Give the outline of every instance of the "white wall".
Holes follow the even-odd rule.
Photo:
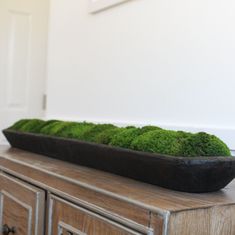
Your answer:
[[[97,121],[101,122],[153,124],[175,129],[183,129],[195,131],[204,130],[217,134],[228,143],[231,148],[235,150],[235,26],[235,0],[134,0],[108,10],[93,15],[87,13],[88,0],[51,0],[50,34],[49,41],[48,76],[48,105],[47,118],[54,118]]]

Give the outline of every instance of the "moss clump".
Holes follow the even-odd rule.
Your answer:
[[[57,120],[51,120],[47,121],[43,121],[45,122],[43,123],[37,127],[37,131],[38,129],[37,133],[40,133],[43,128],[53,123],[58,122],[60,121]]]
[[[47,124],[46,122],[45,125],[40,129],[39,133],[47,135],[56,135],[56,134],[60,128],[63,123],[59,121],[54,121],[50,122],[50,120]]]
[[[129,148],[132,142],[135,138],[141,134],[141,129],[139,128],[128,128],[115,135],[113,137],[110,143],[108,143],[112,146],[120,147],[125,148]]]
[[[87,141],[91,142],[95,142],[96,139],[99,134],[105,131],[110,130],[114,128],[115,128],[115,126],[111,124],[97,124],[99,125],[95,125],[91,128],[86,131],[85,131],[81,137],[81,139]]]
[[[84,122],[79,123],[73,122],[66,122],[55,120],[45,121],[37,119],[24,119],[17,122],[11,127],[8,129],[23,132],[38,133],[48,135],[81,140],[87,141],[119,147],[132,149],[134,150],[155,153],[177,156],[193,157],[198,156],[231,156],[230,150],[225,143],[215,136],[203,132],[195,134],[179,131],[174,131],[166,130],[153,126],[147,126],[140,128],[129,126],[125,128],[119,128],[111,124],[96,124]]]
[[[100,144],[104,144],[108,145],[112,140],[114,136],[120,134],[123,130],[124,132],[125,128],[121,128],[116,127],[109,129],[102,132],[97,135],[95,139],[95,142]]]
[[[180,141],[179,141],[177,132],[173,131],[163,130],[154,130],[156,131],[151,131],[147,132],[142,135],[139,136],[132,142],[130,147],[135,150],[153,153],[157,153],[169,155],[179,156],[180,150],[181,150],[181,146]]]
[[[15,130],[19,131],[23,125],[30,121],[30,119],[24,119],[20,120],[13,124],[9,129],[14,130]]]
[[[61,137],[67,138],[71,138],[75,139],[84,140],[83,137],[84,133],[85,133],[91,129],[96,125],[92,123],[83,122],[81,123],[71,123],[61,130],[58,134]]]
[[[45,123],[45,121],[37,119],[31,119],[33,120],[29,120],[19,127],[17,128],[21,131],[24,132],[37,133],[39,131],[39,127]]]
[[[66,137],[68,136],[63,136],[64,131],[68,128],[71,128],[71,126],[74,126],[78,123],[72,122],[55,122],[53,126],[52,124],[50,131],[49,129],[50,133],[50,134],[55,135],[61,137]]]
[[[131,147],[132,149],[140,151],[170,155],[175,156],[195,157],[198,156],[231,156],[230,150],[228,148],[225,143],[224,143],[218,138],[212,135],[204,133],[199,133],[195,134],[179,131],[180,132],[165,130],[158,130],[156,131],[151,131],[142,135],[138,137],[132,142]]]
[[[141,132],[144,133],[151,131],[158,130],[162,130],[162,128],[155,126],[148,125],[150,126],[145,126],[141,128]]]
[[[191,157],[200,156],[231,156],[231,153],[229,149],[226,144],[217,137],[213,135],[210,135],[206,133],[202,132],[200,132],[200,133],[188,135],[189,136],[182,141],[184,141],[181,153],[179,153],[183,156],[193,156]]]
[[[130,148],[132,149],[131,145],[133,140],[137,138],[138,136],[143,135],[143,134],[153,130],[157,130],[161,129],[159,127],[151,126],[147,126],[140,128],[130,126],[125,128],[124,129],[124,130],[120,132],[113,136],[112,140],[109,143],[110,145],[118,147],[126,148]]]

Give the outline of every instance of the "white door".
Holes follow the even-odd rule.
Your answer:
[[[42,117],[44,112],[43,107],[43,97],[45,90],[46,66],[47,31],[48,21],[49,0],[0,0],[0,128],[1,130],[21,118],[34,117]],[[0,133],[0,144],[4,140],[2,135]]]

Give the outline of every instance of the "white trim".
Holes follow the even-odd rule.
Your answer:
[[[164,219],[164,224],[163,231],[163,235],[167,235],[168,233],[168,227],[170,216],[170,212],[169,211],[165,214]]]
[[[180,130],[192,132],[196,133],[197,132],[205,132],[216,135],[217,136],[223,140],[229,147],[234,155],[235,157],[235,127],[223,126],[210,126],[191,124],[183,124],[156,122],[150,122],[146,121],[146,122],[141,121],[119,120],[104,119],[82,118],[75,118],[71,117],[59,116],[47,115],[49,116],[46,116],[45,120],[54,119],[72,121],[84,121],[98,123],[111,123],[118,126],[124,126],[133,125],[139,127],[146,125],[155,125],[166,129],[173,130]]]
[[[48,229],[48,235],[51,235],[52,233],[52,221],[53,211],[54,201],[51,197],[51,194],[48,190],[48,199],[50,199],[46,202],[48,203],[47,205],[48,211],[48,215],[47,222],[48,224],[47,223]]]
[[[88,10],[90,13],[94,13],[111,7],[113,6],[118,5],[125,2],[129,1],[131,0],[89,0]]]
[[[62,221],[59,221],[58,228],[58,235],[64,234],[63,233],[64,229],[65,230],[72,233],[72,234],[77,235],[88,235],[85,233],[81,232],[81,231],[76,229],[70,225],[67,224]]]

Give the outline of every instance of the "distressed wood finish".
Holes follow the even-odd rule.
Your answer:
[[[75,226],[74,221],[79,221],[73,218],[80,218],[91,223],[97,224],[97,231],[103,227],[94,219],[98,218],[105,222],[121,226],[121,228],[129,228],[128,232],[133,232],[139,234],[172,235],[235,235],[235,180],[223,190],[215,193],[199,194],[193,194],[177,192],[146,184],[118,176],[88,168],[71,164],[39,155],[30,153],[17,149],[0,147],[0,169],[4,172],[8,173],[38,186],[50,192],[52,199],[49,204],[52,214],[48,213],[48,229],[58,225],[60,217],[68,221],[60,224],[61,230],[61,234],[66,234],[66,229],[76,229],[84,231]],[[63,199],[53,196],[53,193]],[[118,235],[123,233],[118,230]],[[89,231],[88,234],[95,234]]]
[[[59,198],[54,196],[50,196],[49,201],[49,209],[50,207],[49,216],[50,214],[49,221],[51,225],[47,235],[56,235],[61,233],[58,232],[65,232],[63,234],[67,234],[66,232],[73,232],[78,235],[83,234],[88,234],[93,235],[91,234],[102,235],[106,234],[119,235],[139,235],[144,234],[135,231],[126,227],[120,225],[114,222],[91,212],[68,202]]]
[[[4,205],[3,206],[2,225],[6,225],[7,224],[10,228],[14,226],[18,235],[30,235],[32,230],[31,225],[32,225],[32,221],[31,208],[26,205],[20,203],[16,201],[16,199],[11,197],[8,195],[3,194],[4,199],[3,200]]]
[[[54,192],[79,204],[86,204],[86,206],[93,210],[97,210],[106,214],[112,212],[118,219],[121,217],[128,218],[144,226],[148,226],[149,216],[149,211],[132,203],[126,202],[125,200],[121,200],[117,197],[109,195],[106,192],[102,193],[94,189],[91,194],[91,190],[84,185],[79,183],[78,181],[74,181],[75,177],[66,179],[66,178],[55,177],[53,173],[56,172],[51,168],[51,173],[38,171],[34,171],[36,170],[30,166],[20,165],[20,167],[18,163],[8,161],[4,159],[0,159],[0,165],[4,166],[4,169],[10,173],[15,175],[26,180],[30,179],[33,183],[41,186],[41,187]],[[79,173],[75,175],[78,176]]]
[[[204,235],[235,235],[235,205],[231,205],[229,206],[223,206],[213,207],[205,209],[192,210],[188,211],[184,211],[177,213],[172,213],[169,223],[169,234],[174,235],[199,235],[197,234]]]
[[[45,195],[43,191],[20,181],[1,172],[0,177],[0,192],[1,202],[0,206],[1,210],[0,219],[1,231],[3,225],[7,224],[10,228],[15,226],[17,235],[42,235],[44,232],[44,209]]]
[[[151,213],[150,226],[150,228],[152,228],[154,232],[154,235],[160,235],[164,234],[164,226],[168,225],[167,224],[167,223],[168,222],[163,220],[168,218],[168,216],[166,213],[165,218],[162,216],[157,214]],[[165,221],[165,225],[164,223]]]

